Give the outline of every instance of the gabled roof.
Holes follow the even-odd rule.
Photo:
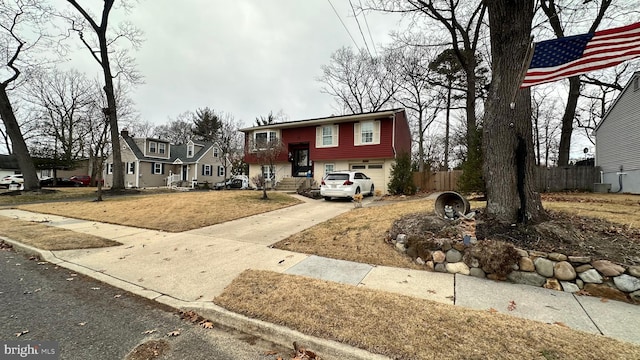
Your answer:
[[[194,163],[201,159],[214,145],[213,143],[209,142],[194,143],[194,145],[203,146],[200,150],[191,157],[187,159],[187,144],[177,144],[179,145],[170,144],[169,151],[169,158],[161,158],[144,156],[142,151],[135,142],[134,139],[129,136],[122,136],[127,145],[133,152],[137,159],[147,161],[154,162],[175,163],[178,159],[183,163]],[[144,139],[147,140],[158,141],[155,139]]]
[[[390,117],[405,110],[401,108],[389,110],[357,114],[334,116],[301,120],[263,125],[240,129],[243,132],[247,132],[262,129],[278,129],[302,127],[318,125],[330,123],[332,124],[346,122],[352,122],[386,117]]]
[[[618,96],[607,110],[603,116],[601,121],[600,122],[596,127],[594,131],[597,133],[597,132],[600,127],[605,121],[609,116],[610,112],[615,108],[619,100],[624,96],[627,91],[632,85],[634,81],[637,77],[640,77],[640,71],[638,71],[633,74],[628,82],[624,88]]]

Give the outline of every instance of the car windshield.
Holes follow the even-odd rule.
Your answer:
[[[338,173],[336,174],[328,174],[326,180],[348,180],[349,178],[349,174],[346,174]]]

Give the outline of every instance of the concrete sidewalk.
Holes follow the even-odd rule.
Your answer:
[[[49,225],[103,237],[121,242],[121,246],[108,248],[58,251],[43,251],[27,247],[27,251],[39,253],[43,259],[93,277],[145,297],[179,308],[190,308],[215,312],[218,320],[230,326],[259,331],[258,335],[273,341],[290,344],[292,338],[302,339],[327,356],[339,358],[372,358],[372,354],[330,341],[308,337],[281,327],[242,317],[215,306],[210,302],[235,278],[245,269],[258,269],[305,276],[391,292],[482,310],[493,309],[506,314],[549,323],[559,322],[576,329],[640,344],[640,307],[615,301],[602,302],[598,299],[534,287],[485,280],[466,276],[370,265],[326,258],[270,248],[269,245],[307,228],[350,210],[354,206],[349,202],[326,202],[300,197],[305,203],[275,211],[181,233],[169,233],[33,213],[12,209],[0,209],[0,215],[31,221],[39,221]],[[517,305],[515,309],[508,309],[511,300]],[[10,241],[19,248],[20,244]]]

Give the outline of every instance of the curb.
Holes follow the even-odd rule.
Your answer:
[[[178,310],[192,310],[204,317],[210,319],[219,324],[263,339],[290,349],[294,341],[299,343],[320,355],[325,359],[381,360],[387,360],[391,358],[337,342],[307,335],[283,326],[244,316],[227,310],[210,302],[189,302],[169,296],[83,266],[59,259],[52,251],[39,249],[5,237],[0,236],[0,239],[11,245],[18,252],[39,256],[41,260],[82,274],[123,290]]]

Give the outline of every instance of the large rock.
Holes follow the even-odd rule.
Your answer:
[[[630,266],[628,269],[628,273],[633,276],[636,277],[640,278],[640,266]]]
[[[630,294],[629,295],[631,299],[634,303],[640,304],[640,290],[638,291],[636,291]]]
[[[605,276],[613,277],[622,274],[626,270],[622,266],[615,264],[610,261],[606,260],[597,260],[593,262],[592,261],[591,265],[602,274]]]
[[[603,280],[602,276],[598,273],[598,271],[594,269],[589,269],[591,270],[588,270],[578,274],[579,278],[585,283],[593,283],[600,284],[604,281]]]
[[[456,274],[457,273],[465,275],[469,275],[470,271],[469,267],[463,262],[458,262],[454,263],[447,263],[446,265],[446,269],[448,273]]]
[[[486,273],[481,269],[477,267],[474,267],[469,270],[469,275],[475,277],[480,278],[484,278],[486,277]]]
[[[406,253],[406,250],[405,243],[399,243],[399,242],[395,244],[396,249],[404,253],[405,251]]]
[[[535,272],[531,272],[513,271],[506,277],[511,281],[518,284],[522,284],[534,286],[539,286],[537,287],[543,286],[546,282],[546,277],[542,276]]]
[[[535,267],[533,261],[528,257],[521,257],[519,261],[519,269],[522,271],[531,272],[535,271]]]
[[[574,293],[579,291],[580,289],[578,285],[571,282],[561,281],[560,283],[562,287],[563,291],[568,292]]]
[[[576,272],[581,273],[590,269],[594,269],[593,268],[590,264],[583,264],[581,265],[580,265],[575,268]]]
[[[565,261],[567,260],[567,256],[563,254],[559,253],[549,253],[548,256],[549,259],[555,261]]]
[[[579,263],[583,264],[591,262],[591,258],[587,256],[569,256],[568,259],[569,262],[574,263]]]
[[[573,267],[569,262],[565,261],[560,261],[554,265],[554,276],[559,280],[565,281],[572,280],[576,279],[576,273]]]
[[[462,259],[462,253],[459,251],[455,249],[451,249],[446,252],[446,261],[449,263],[456,263],[461,261]]]
[[[628,301],[627,297],[625,293],[615,288],[602,284],[585,284],[584,289],[587,292],[592,296],[597,297],[606,298],[621,301]]]
[[[441,272],[446,273],[447,271],[445,265],[441,263],[439,263],[435,265],[434,270],[437,272]]]
[[[551,260],[544,258],[536,258],[534,261],[535,268],[537,273],[545,277],[553,277],[554,273],[554,264]]]
[[[445,253],[441,251],[434,251],[432,254],[432,258],[435,263],[442,263],[445,261],[446,257]]]
[[[640,290],[640,279],[626,274],[621,275],[613,278],[614,283],[619,290],[626,292],[632,292]]]

